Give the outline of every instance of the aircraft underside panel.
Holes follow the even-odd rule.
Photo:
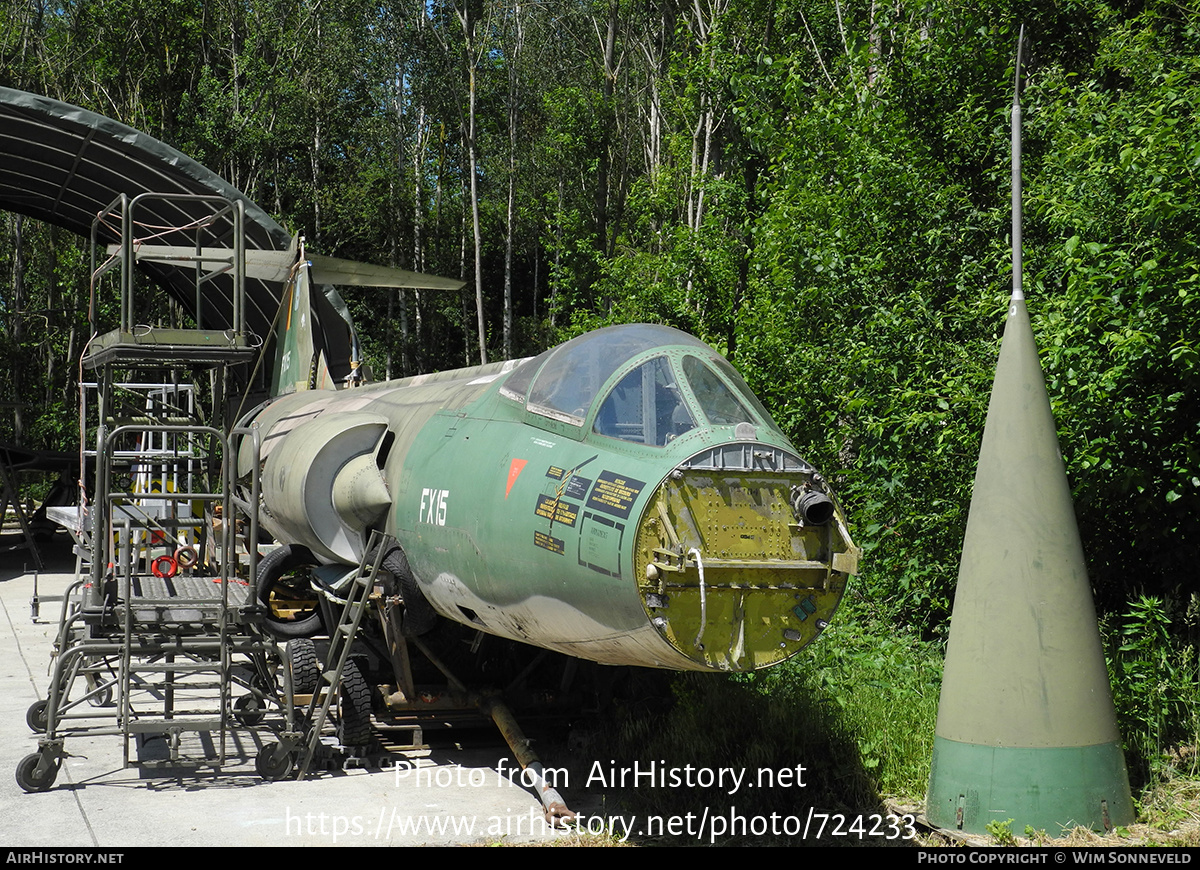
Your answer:
[[[426,597],[442,615],[461,623],[467,623],[489,633],[605,664],[696,670],[711,669],[682,655],[662,638],[642,617],[639,624],[620,632],[558,599],[538,594],[516,604],[496,605],[474,594],[459,578],[444,573],[422,588]]]

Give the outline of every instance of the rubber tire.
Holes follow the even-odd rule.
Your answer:
[[[29,728],[35,733],[45,733],[48,728],[48,700],[40,700],[34,702],[28,709],[26,716],[26,721]]]
[[[264,720],[266,713],[265,706],[259,698],[252,694],[247,694],[238,698],[234,705],[234,715],[238,722],[248,728],[256,727]]]
[[[404,608],[402,631],[409,636],[419,636],[426,633],[437,624],[438,615],[421,591],[403,550],[397,547],[388,552],[381,563],[381,567],[396,578],[399,585]]]
[[[270,553],[259,562],[255,587],[257,599],[267,611],[264,627],[272,636],[282,639],[313,636],[323,630],[320,608],[316,607],[310,615],[298,620],[281,620],[272,616],[270,608],[271,589],[287,574],[299,568],[316,566],[320,563],[308,548],[298,544],[285,544]],[[313,596],[320,595],[314,589]]]
[[[373,731],[371,721],[371,690],[357,663],[348,659],[342,671],[338,702],[337,736],[340,744],[346,747],[366,746],[373,740]]]
[[[284,754],[282,761],[275,758],[279,744],[274,742],[264,745],[255,760],[255,770],[266,781],[278,781],[284,779],[291,773],[293,766],[293,758],[291,753]]]
[[[42,757],[40,753],[34,753],[24,757],[18,764],[15,775],[16,781],[20,788],[28,793],[33,793],[47,791],[52,787],[57,777],[58,765],[52,765],[49,772],[38,778],[35,773],[38,764]]]
[[[108,683],[98,695],[88,698],[88,702],[91,707],[103,708],[115,706],[113,698],[113,693],[112,684]],[[101,679],[90,674],[86,681],[87,690],[90,692],[97,688],[97,683]]]
[[[321,669],[314,642],[308,638],[293,638],[286,643],[285,650],[286,663],[291,675],[292,690],[294,694],[310,695],[316,692],[320,683]]]

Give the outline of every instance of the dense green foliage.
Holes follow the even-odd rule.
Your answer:
[[[458,2],[302,2],[203,0],[4,0],[0,21],[0,83],[64,99],[149,131],[222,173],[323,252],[473,279],[471,178],[478,188],[484,341],[492,354],[525,354],[596,325],[641,319],[689,329],[729,354],[804,454],[835,480],[866,554],[861,589],[927,638],[941,636],[949,613],[973,472],[1009,288],[1009,113],[1017,26],[1025,22],[1033,41],[1025,85],[1026,288],[1099,605],[1116,626],[1152,595],[1168,619],[1137,646],[1125,641],[1112,658],[1119,682],[1141,683],[1190,654],[1191,702],[1144,710],[1117,690],[1135,721],[1171,719],[1154,740],[1194,740],[1197,614],[1187,608],[1200,555],[1200,14],[1185,5],[1087,0],[977,7],[941,2],[883,4],[794,0]],[[82,253],[63,233],[9,215],[0,234],[0,346],[21,402],[9,434],[36,447],[69,444],[72,376],[84,338]],[[475,362],[479,350],[473,298],[363,291],[350,294],[375,372],[398,374]],[[472,175],[467,138],[473,116],[478,167]]]
[[[1119,725],[1127,745],[1127,763],[1135,783],[1152,782],[1159,777],[1179,773],[1195,778],[1200,772],[1200,756],[1194,747],[1200,746],[1200,676],[1194,630],[1190,639],[1172,634],[1172,623],[1196,625],[1200,612],[1200,595],[1193,593],[1184,612],[1172,612],[1177,605],[1144,595],[1131,603],[1124,614],[1107,618],[1108,661]]]

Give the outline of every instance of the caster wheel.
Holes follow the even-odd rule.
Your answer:
[[[262,703],[257,697],[251,694],[242,696],[234,704],[234,714],[236,718],[243,726],[252,727],[259,725],[265,717],[265,711]]]
[[[256,758],[255,765],[256,771],[265,781],[277,781],[286,778],[292,770],[293,762],[291,753],[279,753],[280,747],[278,743],[270,743],[265,745]]]
[[[46,791],[52,787],[56,779],[58,771],[58,765],[51,761],[45,770],[39,774],[38,766],[43,757],[39,752],[25,756],[18,765],[16,771],[16,782],[26,793],[32,793]]]
[[[33,703],[28,709],[26,716],[26,721],[29,728],[35,733],[46,733],[48,726],[48,700],[40,700]]]
[[[98,708],[102,708],[114,706],[113,691],[111,682],[104,685],[98,693],[87,698],[90,706]],[[96,690],[100,685],[100,679],[89,675],[86,683],[89,693]]]

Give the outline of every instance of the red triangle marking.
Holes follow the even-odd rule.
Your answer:
[[[527,460],[514,458],[511,461],[507,482],[505,499],[507,499],[513,485],[527,463]]]

